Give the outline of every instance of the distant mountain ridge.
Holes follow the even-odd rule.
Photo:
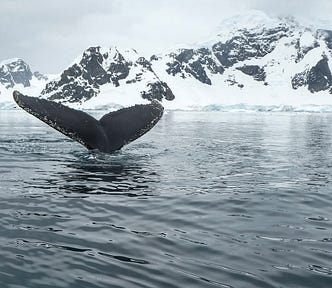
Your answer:
[[[4,86],[8,89],[9,88],[13,88],[15,85],[20,84],[24,87],[31,87],[31,81],[34,77],[38,80],[42,80],[47,81],[48,77],[44,75],[37,71],[32,73],[28,64],[21,59],[17,58],[13,58],[0,62],[0,84]]]
[[[40,73],[39,71],[32,72],[28,64],[19,58],[13,58],[0,62],[0,103],[6,103],[6,107],[13,102],[12,97],[12,92],[17,89],[23,92],[36,94],[38,95],[49,80],[49,77]]]
[[[193,77],[204,84],[212,85],[208,74],[223,74],[227,68],[231,67],[246,60],[254,58],[256,59],[261,58],[273,51],[279,39],[286,36],[287,28],[283,26],[278,26],[268,30],[262,29],[259,33],[251,31],[245,29],[236,31],[233,37],[224,42],[219,41],[210,45],[210,47],[203,47],[195,49],[189,48],[179,49],[162,56],[168,58],[165,71],[173,76],[180,75],[181,78]],[[251,69],[245,65],[236,67],[245,74],[254,76],[263,73],[261,70],[251,66]],[[161,59],[154,55],[150,58],[157,61]],[[258,81],[264,80],[259,76]]]
[[[40,97],[65,103],[72,106],[84,108],[106,107],[118,104],[124,105],[151,99],[158,99],[171,108],[195,107],[210,105],[233,105],[237,103],[252,105],[284,105],[303,104],[332,105],[332,31],[303,26],[292,18],[270,18],[263,13],[256,11],[232,17],[222,22],[216,36],[207,41],[182,48],[171,50],[165,53],[152,55],[149,59],[142,57],[133,49],[90,47],[56,78],[45,85]],[[10,80],[15,78],[15,83],[28,84],[30,77],[38,78],[37,74],[31,75],[26,68],[26,74],[15,74],[14,70],[10,79],[5,74],[2,78],[0,69],[0,85],[12,85]]]
[[[267,102],[278,93],[282,94],[311,96],[312,104],[316,103],[315,94],[323,97],[328,102],[332,104],[332,31],[302,26],[292,18],[272,19],[261,13],[256,12],[242,17],[235,17],[226,21],[219,34],[210,41],[158,55],[153,55],[150,60],[153,68],[164,81],[168,83],[177,99],[181,98],[185,102],[185,97],[182,86],[187,87],[187,92],[193,95],[197,93],[206,98],[205,94],[214,94],[209,104],[225,100],[232,104],[232,96],[237,95],[241,102],[251,101],[255,104],[264,104],[264,95]],[[187,81],[190,85],[182,85]]]

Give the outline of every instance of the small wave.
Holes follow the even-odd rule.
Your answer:
[[[142,259],[133,258],[120,255],[114,255],[102,252],[98,252],[99,255],[108,257],[113,258],[120,261],[124,262],[128,262],[138,264],[151,264],[147,261]]]

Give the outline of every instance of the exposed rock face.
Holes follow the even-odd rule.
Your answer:
[[[309,70],[305,70],[305,71],[295,74],[291,81],[293,90],[298,88],[307,85],[308,81],[307,80],[309,72]]]
[[[38,71],[35,71],[33,74],[33,76],[37,78],[39,80],[47,81],[48,79],[48,77],[47,76],[42,74]]]
[[[207,75],[206,70],[210,71],[213,74],[222,74],[224,71],[224,69],[216,59],[213,59],[212,51],[206,48],[201,48],[196,50],[192,49],[181,49],[177,52],[171,53],[168,55],[171,60],[167,65],[168,66],[166,70],[168,74],[175,76],[175,75],[179,74],[182,78],[186,78],[186,75],[190,75],[199,81],[205,84],[211,85],[211,80]],[[156,59],[153,56],[152,59]]]
[[[237,35],[226,41],[225,43],[219,42],[213,45],[212,48],[213,52],[222,65],[223,67],[227,68],[239,62],[253,58],[260,58],[272,52],[276,45],[279,39],[286,36],[289,31],[287,27],[283,26],[279,26],[268,30],[264,29],[258,33],[252,32],[245,29],[243,30],[239,30]]]
[[[308,88],[310,92],[319,92],[317,91],[327,90],[331,88],[332,81],[332,77],[331,72],[328,65],[328,61],[326,57],[323,58],[323,59],[318,62],[315,66],[311,68],[308,74],[307,78]]]
[[[109,84],[115,87],[123,85],[133,85],[139,82],[144,82],[143,88],[139,92],[143,98],[160,100],[165,99],[170,100],[174,100],[174,95],[165,82],[161,81],[154,72],[151,67],[151,63],[143,57],[140,57],[135,50],[127,50],[121,51],[114,47],[110,49],[104,49],[100,47],[91,47],[84,51],[81,60],[68,68],[61,74],[60,78],[48,83],[42,93],[46,97],[51,100],[55,100],[73,103],[86,101],[99,94],[101,86]]]
[[[265,74],[264,68],[262,68],[257,65],[245,65],[243,66],[235,68],[241,71],[245,74],[252,76],[257,81],[265,81],[266,77],[266,72]]]
[[[325,40],[326,44],[329,49],[332,49],[332,31],[330,30],[318,29],[317,32],[317,37],[323,38]]]
[[[160,82],[149,83],[148,85],[148,89],[147,91],[143,91],[142,94],[141,94],[144,99],[153,100],[151,99],[156,99],[160,101],[164,98],[169,101],[174,100],[174,96],[173,93],[166,83],[162,81],[158,81]]]
[[[328,61],[327,57],[323,57],[316,65],[302,72],[296,74],[292,79],[292,86],[294,90],[302,86],[308,86],[308,90],[313,93],[316,92],[329,90],[332,95],[332,77],[331,72],[328,65]]]

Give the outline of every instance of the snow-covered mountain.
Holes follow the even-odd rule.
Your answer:
[[[152,67],[163,81],[167,82],[176,97],[174,102],[166,106],[178,108],[185,106],[227,105],[232,106],[241,103],[248,105],[270,106],[275,105],[288,105],[299,106],[312,104],[317,105],[332,105],[332,31],[303,26],[291,18],[272,19],[260,12],[255,12],[231,18],[221,24],[218,34],[208,41],[191,46],[173,50],[163,54],[153,55],[151,59]]]
[[[28,64],[21,59],[17,58],[13,58],[0,62],[0,107],[13,107],[14,105],[12,97],[12,92],[15,90],[19,90],[23,93],[35,95],[39,95],[43,88],[46,84],[49,79],[47,76],[43,75],[37,71],[36,72],[32,72]]]
[[[80,57],[57,78],[47,84],[45,88],[42,92],[42,96],[48,99],[62,102],[72,106],[77,106],[87,108],[101,108],[107,106],[128,105],[143,102],[144,99],[173,100],[174,96],[166,83],[160,80],[151,67],[151,63],[132,49],[120,49],[116,47],[107,48],[99,47],[91,47],[84,51],[82,57]]]
[[[267,109],[261,107],[273,107],[277,109],[298,109],[312,110],[323,106],[332,112],[332,31],[309,25],[302,25],[292,18],[270,18],[262,12],[255,11],[232,17],[221,23],[214,37],[199,43],[180,48],[171,49],[164,53],[152,55],[148,60],[132,49],[90,47],[56,78],[47,84],[41,93],[41,97],[61,102],[74,107],[85,108],[104,108],[130,105],[154,98],[162,101],[166,108],[194,109],[199,108],[227,109],[227,107],[244,107],[256,109]],[[35,77],[28,72],[23,78],[15,74],[16,83],[24,86],[32,81],[21,80]],[[4,85],[12,85],[10,81],[3,80]]]

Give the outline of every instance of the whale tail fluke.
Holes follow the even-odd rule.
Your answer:
[[[160,119],[163,114],[163,107],[159,102],[154,101],[149,104],[141,105],[137,105],[106,114],[99,121],[94,118],[85,112],[73,109],[59,103],[39,98],[26,96],[14,90],[13,97],[18,106],[60,132],[74,140],[79,142],[89,149],[97,149],[102,152],[111,153],[117,150],[148,132]]]

